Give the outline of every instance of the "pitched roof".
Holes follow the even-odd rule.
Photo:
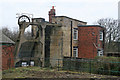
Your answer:
[[[87,24],[87,22],[82,21],[75,19],[65,16],[54,16],[57,17],[63,17],[67,18],[80,22]]]
[[[98,27],[105,28],[103,26],[99,25],[78,25],[78,27]]]
[[[15,42],[13,41],[4,34],[3,34],[1,30],[0,33],[1,31],[0,36],[0,43],[10,43],[15,44]]]

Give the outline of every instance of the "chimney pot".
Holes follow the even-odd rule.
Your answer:
[[[52,9],[54,9],[54,6],[52,6]]]

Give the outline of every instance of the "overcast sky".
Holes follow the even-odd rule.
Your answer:
[[[66,16],[77,19],[83,21],[88,22],[88,24],[92,24],[99,19],[104,18],[112,18],[117,19],[118,17],[118,1],[120,0],[0,0],[0,28],[6,26],[13,30],[18,29],[16,12],[17,13],[29,13],[34,15],[32,16],[36,18],[40,17],[45,18],[46,21],[48,21],[48,12],[54,4],[56,11],[56,15],[59,16]]]

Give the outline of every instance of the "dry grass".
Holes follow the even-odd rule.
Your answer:
[[[83,72],[79,72],[67,71],[62,71],[64,70],[57,71],[57,69],[44,68],[36,67],[18,67],[20,68],[15,68],[7,70],[4,70],[2,73],[2,77],[5,78],[117,78],[117,76],[110,76],[104,75],[92,74]]]

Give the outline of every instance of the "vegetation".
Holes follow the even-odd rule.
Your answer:
[[[2,27],[2,32],[8,37],[12,40],[15,41],[17,40],[18,34],[20,32],[16,31],[12,31],[10,30],[6,27],[4,27],[3,29]]]
[[[98,73],[110,75],[119,75],[120,77],[120,58],[118,57],[96,57],[95,61],[96,59],[98,63],[96,63],[97,67],[96,65],[97,71]],[[95,73],[96,73],[96,72],[95,71]]]
[[[90,60],[86,59],[72,60],[70,59],[64,60],[64,64],[63,69],[67,70],[71,70],[75,71],[76,70],[82,72],[86,72],[98,74],[114,75],[118,76],[119,74],[120,76],[120,58],[112,57],[97,57],[93,60],[94,59]]]
[[[106,30],[105,35],[106,33],[105,40],[105,50],[103,51],[108,52],[119,52],[118,49],[119,51],[118,46],[119,48],[118,44],[119,46],[120,44],[117,43],[120,41],[120,30],[118,24],[118,20],[111,18],[101,18],[103,19],[99,19],[97,22],[98,24],[106,28]]]
[[[20,67],[18,68],[13,68],[8,70],[4,70],[2,74],[3,77],[2,78],[6,80],[5,78],[117,78],[117,76],[109,76],[105,75],[91,74],[84,72],[69,71],[62,70],[58,71],[57,69],[46,68],[34,67]]]
[[[15,42],[16,42],[19,36],[19,31],[18,30],[14,31],[16,30],[12,31],[10,30],[6,27],[4,27],[3,29],[2,27],[2,32],[8,37]],[[24,35],[26,39],[31,39],[31,33],[29,29],[27,28],[25,31]]]

